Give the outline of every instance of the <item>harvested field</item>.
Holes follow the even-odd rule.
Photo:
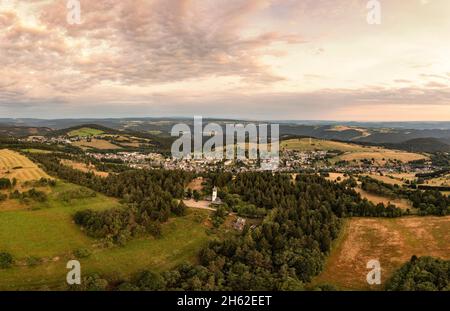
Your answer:
[[[100,139],[93,139],[90,141],[82,141],[74,142],[73,145],[81,148],[86,150],[87,149],[91,148],[103,150],[110,150],[121,149],[121,147],[111,143],[109,141]]]
[[[38,180],[42,178],[50,178],[50,176],[48,175],[34,163],[26,157],[14,151],[3,149],[0,152],[0,178],[7,178],[11,179],[16,178],[20,182],[30,181],[34,180]]]
[[[362,290],[382,290],[385,283],[392,273],[413,256],[432,256],[450,260],[450,217],[404,217],[395,219],[377,218],[357,218],[347,219],[340,237],[336,242],[328,259],[323,273],[313,280],[313,284],[333,284],[341,289]],[[382,268],[382,285],[375,285],[369,286],[366,281],[366,276],[369,271],[366,267],[367,262],[373,259],[379,260]]]
[[[292,139],[280,142],[280,149],[284,149],[300,151],[307,151],[324,150],[322,151],[331,150],[338,150],[344,152],[354,152],[375,149],[374,147],[366,147],[354,144],[324,140],[304,138],[299,139]]]
[[[211,207],[210,208],[211,202],[209,201],[201,200],[197,201],[190,199],[192,200],[183,200],[183,203],[188,207],[198,209],[200,209],[213,211],[217,210]]]
[[[424,155],[415,153],[411,153],[403,151],[386,149],[381,147],[366,146],[349,143],[307,138],[302,138],[300,139],[292,139],[280,142],[280,146],[281,150],[287,149],[288,150],[293,150],[306,152],[319,150],[322,151],[330,151],[332,150],[344,152],[344,154],[339,156],[334,159],[336,161],[342,160],[349,161],[358,161],[366,159],[369,160],[374,159],[377,164],[384,165],[389,160],[398,160],[404,162],[423,159],[428,159],[428,157]]]
[[[425,181],[424,185],[433,186],[437,186],[441,187],[442,186],[446,187],[450,187],[450,174],[449,174],[442,176],[431,179]]]
[[[375,204],[384,203],[386,206],[390,203],[394,204],[399,208],[405,210],[409,209],[412,210],[414,209],[411,202],[409,200],[401,198],[392,199],[390,198],[374,194],[365,191],[358,187],[356,187],[355,190],[356,192],[360,193],[363,198],[365,198]]]
[[[77,170],[88,173],[91,172],[100,177],[108,177],[109,173],[96,170],[95,166],[94,165],[90,165],[90,166],[85,163],[77,162],[65,159],[63,159],[62,161],[61,159],[61,164],[65,165]]]
[[[338,181],[339,178],[341,182],[342,181],[349,179],[349,176],[343,176],[346,174],[340,173],[329,173],[329,177],[326,177],[327,180],[332,181]]]
[[[345,154],[339,157],[342,160],[348,161],[352,161],[356,160],[357,161],[366,159],[369,160],[374,159],[376,163],[382,165],[389,160],[397,160],[403,162],[407,162],[424,159],[428,159],[427,156],[415,153],[411,153],[402,151],[391,150],[385,149],[377,149],[379,150],[364,152],[356,152]]]
[[[393,175],[392,177],[388,176],[382,176],[378,174],[362,174],[362,176],[367,176],[371,178],[375,179],[384,183],[393,185],[397,184],[397,185],[401,186],[405,183],[399,178],[395,178]]]

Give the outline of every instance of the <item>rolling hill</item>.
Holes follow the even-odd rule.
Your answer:
[[[427,152],[431,153],[438,152],[450,152],[450,145],[445,143],[439,139],[428,137],[430,138],[418,138],[395,144],[384,144],[386,147],[399,149],[411,152]]]

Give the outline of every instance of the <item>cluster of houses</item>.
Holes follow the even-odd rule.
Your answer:
[[[159,165],[164,162],[164,158],[161,154],[157,153],[151,153],[129,152],[105,153],[92,153],[89,152],[85,154],[91,157],[100,161],[105,160],[109,160],[118,161],[132,165],[145,164],[150,166]]]

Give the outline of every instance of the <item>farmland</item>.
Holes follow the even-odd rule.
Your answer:
[[[94,138],[89,141],[84,140],[75,142],[72,144],[85,150],[90,149],[111,150],[121,149],[121,147],[114,144],[106,140],[102,139],[96,139]]]
[[[367,159],[371,160],[372,158],[378,165],[384,165],[389,160],[397,160],[402,162],[406,162],[424,159],[428,159],[428,157],[421,154],[395,150],[387,149],[381,147],[365,146],[349,143],[326,140],[313,139],[307,138],[303,138],[299,139],[292,139],[281,142],[280,146],[281,150],[291,150],[304,152],[319,151],[338,151],[344,153],[333,160],[336,161],[342,160],[347,161],[358,161]]]
[[[383,204],[387,205],[390,203],[395,205],[403,210],[405,210],[409,209],[410,211],[414,209],[411,202],[408,200],[403,198],[399,198],[393,199],[386,197],[370,193],[361,189],[361,188],[358,187],[354,189],[359,193],[360,193],[362,197],[367,199],[375,204],[383,203]]]
[[[420,154],[394,150],[384,149],[376,149],[371,151],[356,152],[347,153],[339,157],[341,160],[350,161],[355,161],[367,159],[373,159],[376,163],[380,164],[384,164],[388,160],[395,160],[400,161],[405,163],[407,162],[425,159],[428,159],[428,157]]]
[[[104,131],[96,129],[84,127],[79,129],[71,131],[68,134],[69,137],[82,137],[95,136],[100,135],[104,133]]]
[[[62,165],[68,166],[74,169],[80,170],[80,171],[88,173],[91,172],[100,177],[107,177],[110,173],[98,171],[95,167],[94,165],[90,165],[83,163],[65,159],[60,161]]]
[[[14,151],[3,149],[0,152],[0,178],[6,178],[11,179],[16,178],[20,182],[30,181],[34,180],[38,180],[41,178],[49,178],[49,176],[33,162],[24,156]]]
[[[300,151],[314,151],[318,150],[321,151],[334,150],[338,150],[344,152],[363,152],[369,150],[379,149],[380,148],[368,147],[361,146],[354,144],[341,142],[337,142],[328,140],[324,140],[305,138],[299,139],[292,139],[280,142],[280,149],[284,149]]]
[[[369,271],[366,267],[367,262],[372,259],[379,259],[382,270],[382,282],[386,281],[392,273],[413,256],[432,256],[446,259],[450,259],[450,221],[450,217],[409,217],[389,219],[373,218],[357,218],[347,219],[339,238],[336,240],[323,272],[314,280],[313,284],[331,284],[341,289],[364,290],[368,289],[375,290],[382,290],[383,286],[369,286],[366,281],[366,276]]]

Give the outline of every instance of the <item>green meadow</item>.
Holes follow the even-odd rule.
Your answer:
[[[82,137],[93,136],[100,135],[104,133],[104,131],[96,129],[90,128],[79,128],[81,129],[74,130],[68,133],[68,136],[73,137],[77,137],[75,136]]]
[[[207,211],[190,211],[186,217],[172,218],[162,228],[162,237],[158,239],[151,237],[140,238],[130,241],[123,247],[116,246],[108,248],[101,247],[100,241],[88,237],[72,220],[72,216],[76,211],[88,208],[98,210],[120,207],[120,203],[115,199],[98,194],[94,197],[72,200],[66,203],[60,199],[60,194],[80,187],[58,181],[58,185],[52,189],[47,202],[43,203],[34,203],[10,210],[0,211],[0,251],[6,251],[13,255],[15,262],[11,268],[5,269],[0,269],[0,290],[45,289],[61,289],[65,287],[66,267],[66,262],[74,258],[73,251],[80,248],[88,249],[92,253],[88,258],[80,259],[82,274],[98,273],[103,276],[126,278],[143,269],[150,269],[156,271],[164,271],[184,262],[195,262],[199,249],[206,244],[210,237],[206,234],[207,228],[204,224],[208,215]],[[43,263],[33,267],[27,266],[26,259],[29,255],[42,259]]]

